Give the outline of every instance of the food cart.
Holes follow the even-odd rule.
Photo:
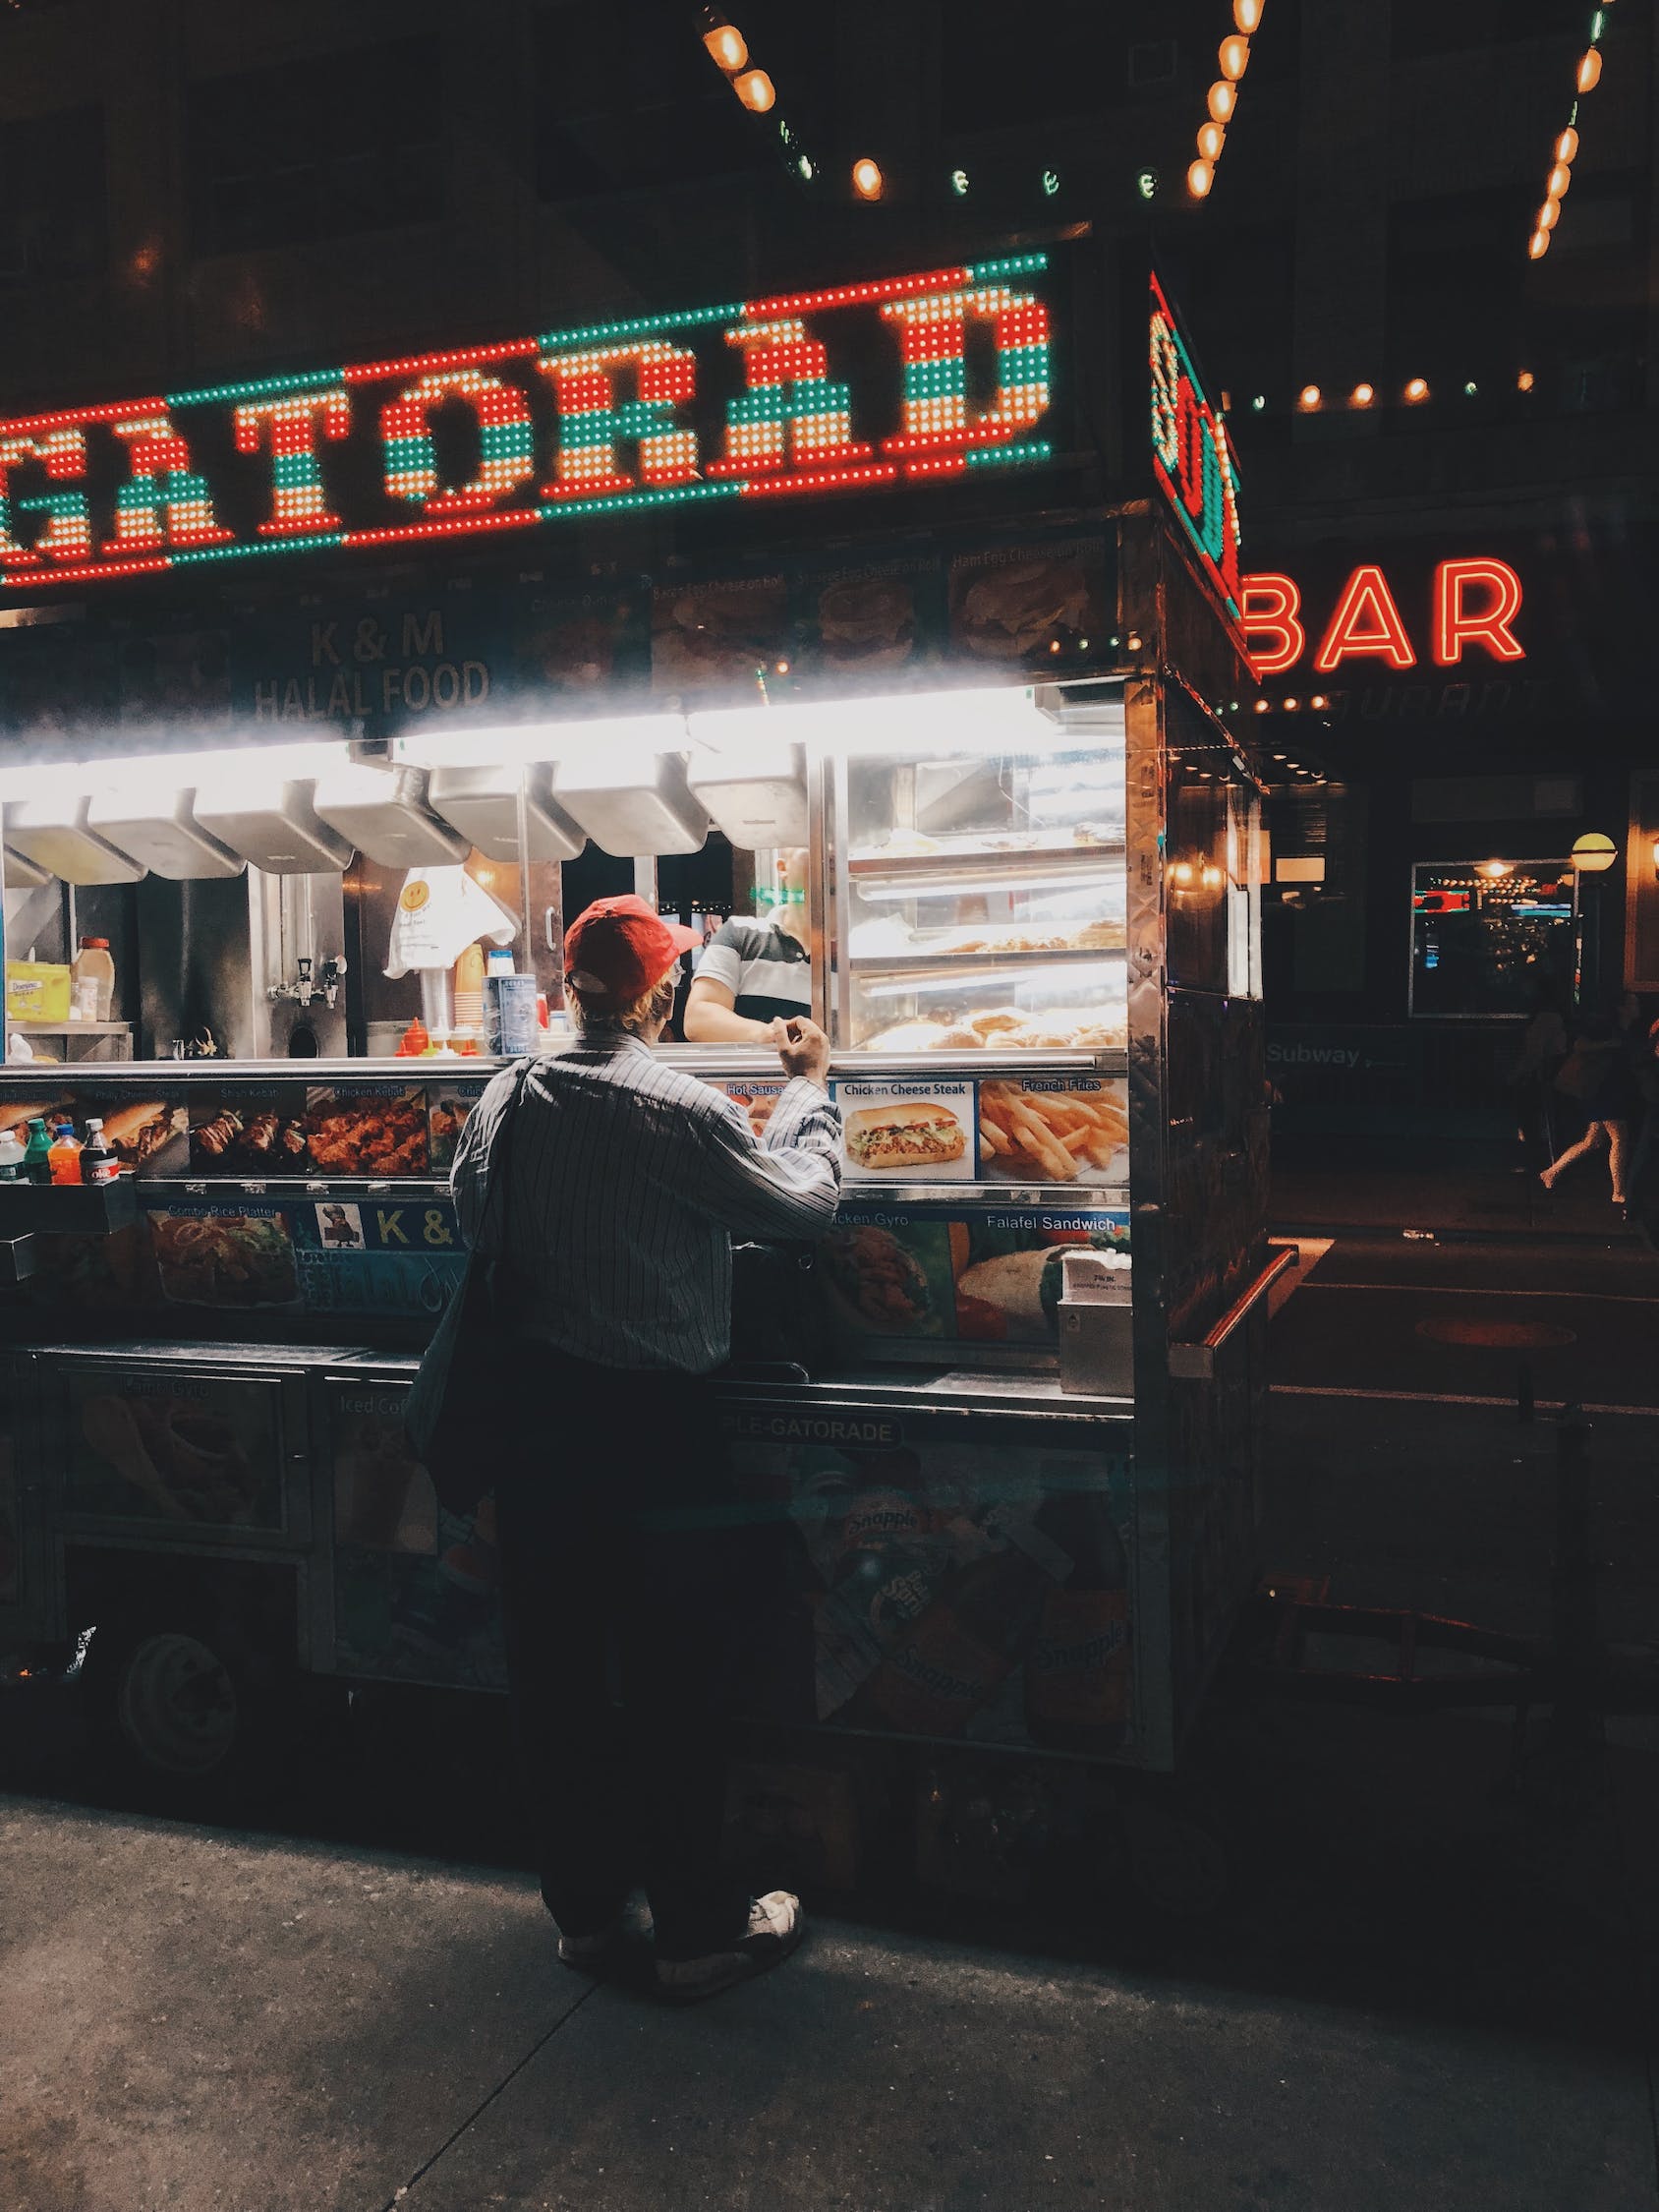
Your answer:
[[[754,1706],[806,1727],[1061,1754],[1167,1772],[1256,1568],[1267,1252],[1257,931],[1258,787],[1240,740],[1236,495],[1227,437],[1159,282],[1084,237],[984,262],[0,425],[0,702],[7,965],[63,966],[87,930],[115,949],[109,1022],[9,1012],[0,1122],[100,1116],[126,1171],[104,1190],[0,1186],[7,1418],[0,1473],[0,1649],[66,1646],[83,1633],[126,1747],[155,1771],[199,1780],[233,1761],[272,1680],[302,1674],[495,1689],[502,1680],[491,1512],[452,1519],[403,1441],[400,1411],[420,1348],[463,1265],[445,1171],[490,1068],[482,955],[498,945],[534,987],[510,1004],[534,1050],[560,1049],[560,916],[598,892],[636,888],[712,932],[804,847],[810,985],[849,1131],[842,1207],[815,1266],[834,1348],[806,1367],[775,1346],[741,1345],[722,1389],[733,1457],[756,1508],[788,1526],[811,1656],[748,1684]],[[763,1120],[780,1084],[771,1054],[670,1043],[659,1048]],[[625,529],[628,559],[535,567],[576,528],[586,554]],[[438,561],[368,587],[343,562]],[[1093,1365],[1062,1368],[1062,1326]],[[269,583],[287,553],[309,590]]]

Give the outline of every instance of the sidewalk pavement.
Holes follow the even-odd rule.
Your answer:
[[[1612,1202],[1605,1156],[1573,1167],[1550,1193],[1515,1163],[1495,1156],[1491,1148],[1450,1161],[1386,1159],[1374,1148],[1351,1147],[1346,1156],[1302,1148],[1274,1157],[1269,1212],[1276,1234],[1402,1234],[1410,1230],[1461,1237],[1516,1236],[1639,1250],[1646,1242],[1641,1224],[1623,1220]]]
[[[799,1956],[766,1981],[682,2013],[562,1969],[530,1879],[15,1799],[0,1801],[6,1905],[0,1982],[0,2164],[8,2212],[1016,2212],[1109,2206],[1116,2212],[1629,2212],[1656,2201],[1647,2083],[1639,2054],[1559,2036],[1442,2024],[1346,2006],[822,1922]]]

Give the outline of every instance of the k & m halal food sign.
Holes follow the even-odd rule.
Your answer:
[[[586,517],[713,500],[806,498],[1044,464],[1051,402],[1049,255],[1034,251],[1007,259],[402,358],[0,420],[0,596],[282,553],[527,530]]]

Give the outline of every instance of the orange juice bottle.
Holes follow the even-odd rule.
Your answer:
[[[75,1137],[71,1123],[58,1124],[55,1139],[50,1148],[48,1156],[51,1180],[54,1185],[78,1185],[82,1183],[81,1142]]]

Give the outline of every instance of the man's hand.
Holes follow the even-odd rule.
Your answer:
[[[798,1017],[783,1020],[784,1039],[778,1044],[779,1058],[787,1076],[805,1077],[822,1088],[826,1088],[830,1054],[829,1041],[824,1031],[808,1018]]]

